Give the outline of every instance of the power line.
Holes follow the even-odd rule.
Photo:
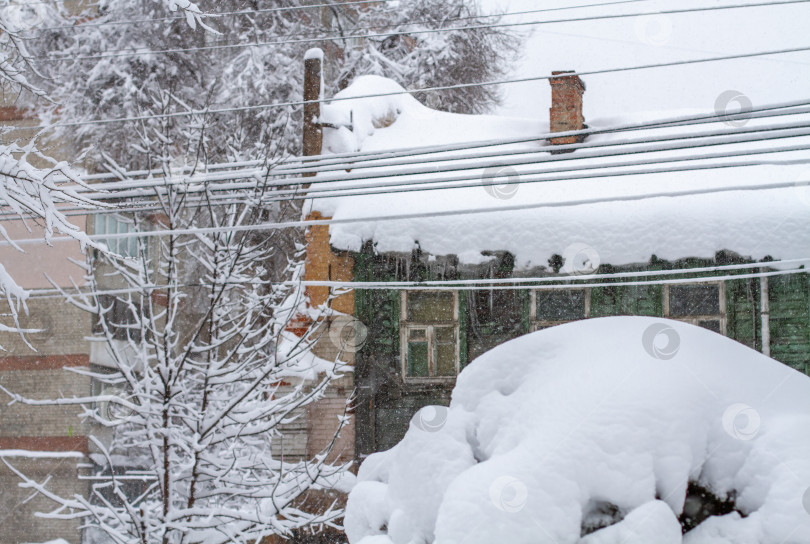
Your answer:
[[[228,16],[245,15],[256,15],[264,13],[282,12],[327,7],[340,7],[357,4],[385,3],[398,0],[361,0],[357,1],[328,3],[277,8],[265,8],[261,9],[203,13],[201,17],[215,19]],[[646,2],[651,0],[621,0],[617,1],[550,8],[537,9],[502,13],[473,15],[462,17],[451,17],[443,19],[443,22],[452,21],[513,16],[545,12],[562,11],[592,7],[601,7],[631,3]],[[185,17],[165,17],[161,18],[126,20],[120,20],[102,21],[94,23],[85,23],[42,28],[41,30],[81,29],[85,27],[137,24],[171,21],[186,21]],[[402,23],[392,23],[376,28],[385,28],[404,25]],[[423,24],[431,21],[408,22],[407,24]]]
[[[47,126],[25,127],[31,130],[42,130],[55,127],[68,127],[150,120],[155,119],[163,119],[201,115],[212,115],[306,105],[306,100],[264,104],[218,109],[197,110],[140,116],[106,119],[99,119],[64,123],[60,122]],[[677,66],[757,57],[810,51],[810,47],[801,47],[722,56],[616,68],[565,73],[568,76],[584,76]],[[349,97],[333,97],[332,99],[316,101],[320,103],[329,103],[341,101],[393,96],[467,88],[547,80],[560,76],[544,75],[496,81],[458,84],[364,95]]]
[[[500,181],[496,185],[500,187],[538,183],[585,180],[632,176],[690,172],[771,165],[806,164],[806,161],[779,162],[775,161],[742,161],[740,162],[658,168],[652,168],[630,171],[603,173],[567,175],[548,178],[526,178],[526,175],[520,175],[517,179]],[[297,196],[264,197],[260,200],[265,204],[307,199],[307,200],[328,198],[353,197],[396,194],[401,193],[461,189],[487,186],[485,181],[477,177],[463,179],[461,183],[424,186],[403,185],[395,188],[375,189],[366,191],[356,190],[339,193],[323,193],[314,194],[308,193]],[[793,152],[810,150],[810,144],[772,151],[766,150],[761,153]]]
[[[596,152],[588,154],[549,155],[549,148],[532,151],[531,156],[519,159],[468,163],[440,167],[424,166],[403,170],[372,172],[350,175],[345,174],[323,178],[305,179],[274,179],[272,183],[255,181],[239,184],[232,183],[214,184],[217,180],[261,178],[272,175],[273,171],[251,170],[243,173],[226,172],[214,177],[202,177],[186,179],[172,185],[182,185],[189,192],[230,191],[263,187],[269,189],[275,187],[282,189],[272,192],[272,196],[295,195],[293,199],[314,198],[343,190],[339,196],[346,196],[350,190],[387,189],[391,187],[418,186],[476,180],[476,186],[486,181],[487,169],[497,169],[540,164],[545,166],[514,174],[519,176],[552,174],[566,172],[680,162],[799,151],[808,148],[803,146],[734,151],[674,157],[660,157],[622,162],[575,165],[561,168],[546,168],[546,165],[628,155],[651,154],[688,149],[764,142],[772,140],[810,136],[810,124],[806,121],[780,126],[771,126],[754,129],[643,139],[595,144]],[[114,192],[109,192],[113,183],[104,184],[107,191],[92,192],[93,186],[80,193],[85,199],[96,200],[128,198],[164,194],[168,189],[166,180],[155,180],[147,183],[133,185],[127,182],[115,185]],[[341,185],[346,182],[431,174],[444,174],[449,172],[464,172],[455,176],[417,180],[391,181],[349,186]],[[330,184],[341,182],[339,186],[312,189],[313,183]],[[283,188],[291,186],[307,186],[304,196],[298,191]],[[658,146],[647,144],[672,141],[672,143]],[[643,144],[647,147],[629,148],[625,146]],[[460,186],[454,185],[440,188],[456,188]],[[720,136],[728,139],[710,140]],[[361,194],[379,194],[375,191]],[[588,147],[578,148],[587,152]],[[480,170],[485,170],[482,178]]]
[[[143,202],[126,203],[115,208],[90,209],[79,207],[75,208],[67,207],[62,207],[61,211],[67,215],[89,215],[109,213],[131,212],[144,211],[154,211],[162,208],[154,200]],[[232,184],[223,186],[213,186],[209,185],[205,188],[210,192],[205,198],[210,200],[216,205],[225,205],[233,203],[237,196],[233,194],[236,189],[257,189],[257,183],[251,184],[243,184],[237,187]],[[258,178],[262,177],[266,174],[257,168],[248,172],[230,172],[224,177],[238,179],[247,177],[250,178]],[[567,159],[575,160],[594,157],[588,157],[578,154],[565,154],[546,157],[546,162]],[[769,126],[754,130],[744,129],[735,129],[731,132],[737,133],[746,132],[754,132],[768,130],[772,128],[783,129],[794,128],[802,125],[796,124],[773,127]],[[690,116],[686,117],[679,117],[643,123],[644,126],[657,125],[665,121],[681,122],[685,119],[693,118],[696,116]],[[581,148],[594,147],[599,147],[601,144],[575,144],[571,146],[558,146],[554,149],[560,149],[564,147],[577,147]],[[484,185],[483,181],[477,175],[466,178],[459,178],[474,181],[474,184],[467,184],[470,186]],[[17,214],[10,212],[0,213],[0,219],[7,220],[17,218]],[[209,180],[203,179],[182,180],[184,184],[192,183],[198,185]],[[228,191],[232,194],[226,194],[219,197],[215,194],[210,194],[211,190]],[[532,182],[553,181],[547,178],[541,179],[526,179],[525,182]],[[299,200],[308,197],[302,194],[284,200]],[[204,197],[188,197],[188,203],[191,204]],[[709,134],[704,132],[697,134],[687,134],[682,137],[686,138]],[[790,106],[792,103],[764,106],[768,108],[786,106]],[[572,171],[593,169],[594,165],[589,165],[584,168],[570,169]],[[120,198],[120,194],[112,194],[110,195],[101,195],[105,198]],[[640,150],[630,149],[623,153],[628,155],[637,153]],[[725,140],[724,144],[734,144],[739,143],[735,140]],[[613,127],[608,130],[615,130],[619,128],[626,128],[632,125],[623,125],[625,126]],[[157,180],[150,182],[157,184],[164,184],[166,181]],[[130,182],[124,181],[125,188],[131,188]],[[114,184],[102,184],[102,186],[113,188]],[[661,163],[674,162],[662,158]],[[211,165],[212,169],[215,167],[229,166],[220,164],[221,165]],[[615,144],[626,144],[628,141],[620,141]],[[432,151],[436,151],[437,147],[428,148]],[[369,188],[374,187],[371,185],[367,185],[363,188]],[[617,165],[604,165],[605,168]],[[442,180],[430,180],[435,183]],[[738,151],[737,155],[746,154]],[[272,198],[273,194],[271,193],[267,198]],[[636,174],[631,172],[625,175],[631,175]],[[740,166],[738,165],[729,165],[729,167]],[[653,152],[656,150],[649,150],[647,151]],[[722,142],[717,142],[718,146]],[[385,176],[382,173],[380,177]]]
[[[134,232],[130,233],[89,235],[88,239],[96,241],[136,238],[142,238],[236,232],[265,231],[328,225],[366,223],[446,217],[543,209],[548,208],[561,208],[597,204],[640,201],[657,198],[670,198],[734,192],[746,192],[792,188],[810,182],[793,180],[787,182],[726,186],[711,188],[691,189],[606,197],[598,197],[564,201],[522,204],[453,210],[335,219],[320,219],[264,223],[231,227],[206,227]],[[17,245],[40,244],[44,241],[41,237],[13,241]],[[50,242],[61,242],[76,241],[73,237],[51,237]],[[7,241],[0,241],[0,246],[12,245]]]
[[[128,50],[111,50],[98,55],[73,56],[69,55],[61,56],[47,55],[36,58],[49,62],[64,60],[72,61],[83,60],[98,60],[106,58],[183,53],[275,45],[314,43],[332,40],[381,38],[403,35],[427,34],[500,28],[542,25],[651,16],[655,16],[758,7],[771,7],[775,5],[784,5],[806,3],[810,0],[779,0],[770,2],[717,6],[625,14],[599,15],[573,18],[539,21],[524,21],[512,23],[499,23],[446,28],[362,34],[358,35],[335,35],[289,40],[243,43],[157,50],[134,51]]]
[[[769,140],[810,136],[799,130],[809,128],[805,122],[747,128],[743,127],[723,130],[580,144],[554,146],[553,150],[576,149],[582,153],[549,155],[550,147],[528,150],[533,156],[514,161],[502,160],[496,163],[469,162],[437,168],[431,167],[348,176],[300,179],[275,179],[266,188],[296,185],[309,185],[306,195],[290,191],[274,191],[264,198],[279,200],[296,200],[329,196],[345,196],[350,189],[360,189],[364,194],[389,193],[394,191],[368,191],[372,189],[387,189],[404,186],[417,188],[419,185],[469,181],[483,186],[486,182],[477,170],[495,165],[499,168],[540,164],[575,163],[596,158],[624,156],[715,146],[738,145],[742,143],[757,143]],[[179,180],[169,184],[185,186],[187,193],[206,192],[211,200],[217,199],[214,193],[256,189],[261,187],[262,179],[274,172],[264,167],[216,173],[219,167],[227,165],[212,165],[213,172]],[[633,162],[576,165],[566,168],[539,169],[521,172],[521,176],[542,175],[651,164],[658,164],[748,155],[777,153],[804,149],[794,148],[747,150],[686,157],[664,157]],[[166,193],[168,180],[159,178],[140,181],[126,181],[97,184],[87,188],[77,188],[83,197],[97,200],[145,197]],[[348,187],[343,186],[317,191],[311,188],[316,183],[330,183],[364,179],[393,178],[404,175],[431,174],[458,171],[467,173],[450,178],[382,182]],[[76,215],[125,211],[142,211],[159,208],[154,201],[130,203],[115,209],[89,210],[83,207],[66,210],[80,210]],[[524,182],[560,181],[560,178],[520,179]],[[254,179],[247,183],[216,183],[220,180]],[[503,152],[495,158],[510,157],[512,152]],[[459,188],[468,186],[450,185],[435,188]],[[232,194],[222,197],[228,201],[237,198]],[[285,199],[275,198],[283,194],[295,195]],[[16,218],[16,214],[7,211],[6,218]],[[662,146],[649,145],[662,142],[672,142]],[[657,126],[659,120],[644,124]],[[481,158],[477,155],[470,155],[473,161]],[[340,190],[342,195],[329,195]],[[513,153],[520,156],[523,149]],[[740,164],[731,164],[726,167],[734,167]],[[102,189],[107,191],[93,193]],[[610,129],[626,128],[621,126]]]
[[[721,272],[780,267],[802,264],[797,271],[808,272],[803,269],[805,263],[810,262],[810,258],[798,258],[773,261],[763,261],[728,265],[660,270],[648,270],[600,274],[596,273],[555,277],[550,276],[452,280],[370,282],[304,281],[300,282],[286,281],[261,281],[261,285],[283,286],[328,287],[359,289],[376,288],[396,289],[418,287],[438,287],[450,290],[460,286],[477,286],[481,289],[488,290],[494,286],[535,289],[544,284],[562,282],[583,282],[595,280],[609,280],[631,278],[662,277],[687,274],[703,274],[711,272]],[[170,286],[153,284],[136,287],[96,291],[83,291],[73,294],[66,294],[63,289],[39,289],[30,294],[29,299],[56,298],[66,298],[66,296],[86,296],[115,295],[165,289]],[[173,284],[173,288],[203,287],[210,288],[212,282],[197,284]],[[252,285],[256,282],[244,281],[213,282],[216,285]],[[598,286],[626,285],[626,282],[610,283],[599,282]],[[582,288],[579,283],[565,284],[570,288]],[[712,279],[717,276],[707,276]]]
[[[677,135],[662,137],[628,139],[605,142],[595,142],[584,145],[580,144],[561,144],[553,148],[543,145],[539,148],[527,148],[504,150],[480,151],[473,153],[435,156],[429,159],[419,158],[412,159],[407,155],[401,158],[388,159],[371,157],[349,162],[338,162],[321,166],[308,166],[304,164],[293,166],[278,165],[271,170],[274,175],[291,175],[311,173],[318,174],[350,170],[354,172],[359,170],[416,164],[452,162],[471,159],[494,158],[509,156],[547,153],[551,150],[573,150],[599,148],[674,140],[684,140],[715,135],[739,134],[743,132],[724,132],[715,131],[684,135]],[[776,117],[784,115],[801,115],[810,113],[810,107],[802,110],[791,112],[781,112],[769,115],[752,115],[746,119],[766,117]],[[778,129],[774,128],[762,127],[748,130],[744,132],[753,132]],[[559,157],[559,160],[575,160],[578,156]],[[798,127],[798,124],[788,124],[780,128]],[[707,122],[718,123],[716,119]],[[539,143],[543,140],[533,140],[533,142]],[[693,124],[704,124],[699,121]],[[316,177],[311,182],[318,181]]]
[[[306,287],[308,283],[314,286],[324,286],[329,283],[332,287],[353,290],[365,290],[430,291],[453,290],[459,291],[490,290],[562,290],[627,286],[638,286],[701,283],[759,278],[808,273],[808,269],[801,268],[788,270],[717,276],[707,276],[687,278],[634,281],[574,284],[509,285],[499,285],[487,286],[462,284],[453,287],[424,286],[416,282],[409,286],[390,286],[383,282],[363,282],[361,287],[354,285],[355,282],[302,282]],[[556,281],[566,281],[561,279]]]
[[[343,169],[356,169],[364,162],[370,162],[401,158],[418,157],[459,151],[463,151],[526,143],[541,143],[552,138],[568,137],[573,136],[584,139],[590,136],[695,125],[785,116],[799,115],[810,113],[810,109],[800,107],[810,104],[810,99],[754,107],[744,112],[729,114],[715,112],[674,117],[639,123],[628,123],[601,128],[592,127],[576,131],[550,132],[531,137],[511,138],[440,145],[339,153],[311,156],[300,156],[278,162],[275,171],[285,173],[289,170],[294,173],[318,172],[321,165],[331,166],[338,170]],[[554,145],[554,150],[577,150],[598,146],[593,142],[572,144]],[[454,160],[459,156],[453,155],[442,155],[441,160]],[[301,163],[296,166],[286,167],[290,163]],[[503,151],[505,155],[512,151]],[[436,157],[430,160],[440,160]],[[375,162],[371,167],[379,164]]]
[[[532,136],[415,147],[396,148],[381,150],[335,153],[313,156],[292,157],[276,160],[269,164],[267,160],[254,160],[207,164],[203,167],[207,172],[232,168],[271,167],[276,172],[287,173],[286,164],[296,164],[288,168],[291,174],[317,172],[320,165],[332,166],[339,170],[357,168],[358,163],[407,157],[415,161],[425,161],[428,154],[434,156],[444,153],[496,147],[524,143],[539,143],[552,138],[575,136],[582,138],[590,136],[632,131],[740,120],[744,120],[810,113],[810,109],[801,109],[801,106],[810,105],[810,99],[799,100],[753,107],[748,111],[727,115],[716,112],[673,117],[638,123],[628,123],[596,129],[590,128],[582,130],[540,134]],[[92,185],[95,190],[115,188],[123,177],[131,178],[165,174],[163,169],[128,171],[116,167],[115,171],[84,176],[83,180],[88,182],[115,179],[112,184],[100,183]],[[554,150],[575,150],[595,147],[594,142],[555,146]],[[191,174],[192,167],[171,170],[170,175]],[[56,176],[53,181],[59,183],[69,182],[69,179]],[[454,160],[455,156],[447,156],[441,160]],[[86,189],[77,188],[80,192]]]
[[[808,149],[808,144],[800,145],[672,157],[661,157],[620,162],[576,164],[559,168],[542,167],[500,175],[500,177],[518,177],[519,179],[495,183],[496,172],[487,172],[493,167],[499,171],[517,166],[548,165],[630,155],[649,154],[707,147],[759,143],[771,140],[810,136],[808,129],[810,124],[805,123],[779,127],[770,127],[762,130],[773,130],[776,134],[759,135],[757,130],[746,131],[753,134],[731,139],[697,143],[690,141],[683,142],[681,138],[670,138],[676,142],[665,146],[649,146],[639,149],[623,149],[627,142],[616,142],[619,149],[587,154],[548,155],[548,150],[536,151],[541,157],[530,157],[515,161],[500,161],[496,163],[476,163],[440,168],[413,169],[408,171],[374,173],[351,177],[314,180],[329,184],[346,181],[456,172],[463,172],[458,175],[440,178],[395,180],[351,186],[341,185],[313,190],[311,186],[303,191],[283,189],[292,185],[306,185],[307,181],[289,180],[275,180],[270,184],[257,180],[265,175],[259,170],[243,173],[226,173],[222,179],[255,179],[255,181],[239,183],[214,183],[215,179],[191,179],[172,184],[186,194],[198,193],[233,192],[241,190],[283,188],[278,191],[273,191],[263,198],[263,203],[329,197],[359,196],[421,190],[452,189],[491,184],[502,186],[516,184],[655,173],[748,166],[762,163],[725,163],[662,169],[548,178],[530,178],[526,177],[587,171],[736,157],[802,151]],[[145,197],[166,194],[169,188],[165,181],[157,180],[148,185],[124,186],[114,192],[82,193],[83,198],[98,201],[114,199]],[[474,182],[461,185],[457,182]]]
[[[263,13],[284,12],[297,11],[309,9],[319,9],[325,7],[341,7],[359,4],[386,3],[400,0],[354,0],[350,1],[294,6],[225,12],[205,12],[200,14],[202,18],[211,19],[215,19],[227,16],[256,14]],[[178,21],[186,21],[185,17],[170,16],[158,18],[102,21],[94,23],[85,23],[42,28],[41,30],[78,29],[86,27],[139,24],[155,22]]]
[[[810,144],[710,154],[699,156],[690,155],[677,157],[649,159],[610,164],[588,164],[580,166],[546,169],[532,169],[527,171],[502,174],[506,179],[496,181],[477,172],[473,172],[437,179],[395,181],[384,183],[301,191],[291,190],[273,191],[260,198],[263,204],[324,198],[352,197],[427,191],[457,189],[495,185],[501,187],[526,184],[645,175],[781,164],[810,164],[810,161],[743,161],[641,169],[613,172],[579,173],[586,171],[634,167],[754,155],[767,155],[810,150]],[[208,193],[215,191],[228,191],[233,193],[239,190],[259,189],[256,183],[242,183],[212,187],[200,186],[193,188],[184,188],[183,194]],[[107,198],[129,198],[148,195],[142,191],[135,194],[112,194]],[[166,189],[155,186],[155,194],[166,194]],[[512,167],[506,163],[497,167],[500,171]],[[786,137],[810,137],[810,131],[797,136]],[[98,201],[108,195],[90,196]]]
[[[810,150],[810,144],[757,150],[734,153],[726,153],[632,161],[616,164],[600,164],[571,168],[564,168],[545,170],[530,170],[526,172],[515,172],[515,179],[497,180],[489,179],[476,173],[433,180],[410,180],[382,185],[366,187],[362,186],[326,188],[295,195],[292,191],[273,192],[272,197],[262,198],[263,203],[308,199],[350,197],[465,188],[492,185],[500,187],[538,183],[657,174],[745,167],[775,164],[774,161],[749,161],[666,167],[616,172],[585,174],[575,174],[543,178],[527,177],[534,176],[588,170],[619,168],[656,164],[695,161],[753,155],[784,153]],[[810,164],[810,161],[806,160],[801,163],[796,162],[776,164]],[[809,132],[801,136],[810,136]]]
[[[596,150],[592,153],[550,154],[555,151],[566,151],[564,145],[527,150],[516,150],[512,152],[489,152],[482,155],[468,155],[467,162],[439,167],[421,165],[434,163],[425,161],[416,161],[404,165],[419,164],[421,167],[398,170],[383,170],[390,165],[366,165],[366,168],[381,168],[371,172],[336,175],[299,180],[296,184],[312,186],[320,184],[419,175],[486,169],[493,167],[509,167],[577,161],[599,158],[641,154],[758,142],[788,138],[810,136],[810,132],[799,130],[810,128],[809,121],[732,131],[713,131],[683,135],[670,135],[658,137],[647,137],[606,142],[597,142],[590,145],[578,147],[578,151]],[[290,186],[293,179],[273,180],[273,186]],[[598,166],[586,165],[572,168],[573,170],[590,169]],[[667,157],[661,157],[651,162],[671,162]],[[597,167],[616,167],[624,164],[602,164]],[[699,160],[705,158],[720,158],[715,156],[700,157],[694,156],[690,160]],[[439,162],[461,160],[446,157]],[[673,142],[667,145],[649,145],[663,142]],[[515,160],[510,157],[528,155]],[[429,183],[441,180],[422,180]],[[736,152],[726,156],[737,156]],[[491,159],[502,159],[495,162]],[[740,155],[748,153],[741,151]],[[641,164],[635,163],[626,166]]]

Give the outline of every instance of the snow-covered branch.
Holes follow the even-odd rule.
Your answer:
[[[263,209],[261,199],[272,188],[271,181],[233,193],[233,204],[223,205],[203,199],[190,203],[170,179],[153,197],[161,204],[161,214],[133,217],[138,229],[180,229],[204,226],[214,230],[138,241],[137,253],[129,255],[102,254],[86,276],[90,289],[70,294],[75,305],[97,313],[95,334],[105,341],[107,355],[101,366],[82,371],[94,381],[92,396],[44,400],[28,399],[9,391],[12,401],[38,405],[82,404],[84,418],[93,421],[97,429],[90,497],[61,497],[45,490],[46,485],[25,479],[23,483],[56,502],[56,508],[45,516],[81,519],[89,534],[102,533],[123,544],[151,542],[174,543],[256,542],[268,534],[290,535],[297,530],[337,525],[343,509],[328,503],[314,510],[306,498],[314,492],[345,488],[347,466],[331,461],[337,437],[349,419],[346,413],[335,422],[336,432],[323,450],[309,457],[291,433],[311,405],[321,399],[330,383],[347,370],[340,361],[320,359],[311,352],[325,316],[306,308],[302,285],[303,246],[285,238],[299,234],[280,231],[270,235],[235,231],[231,227],[282,218],[283,211]],[[180,146],[195,158],[205,139],[201,134],[206,123],[201,119],[197,129],[177,133],[171,124],[145,129],[140,136],[154,163],[170,166],[169,153]],[[291,320],[304,313],[313,321],[309,332],[300,337],[289,331]],[[104,295],[100,283],[122,287],[119,295]],[[168,97],[157,104],[162,108],[179,107]]]

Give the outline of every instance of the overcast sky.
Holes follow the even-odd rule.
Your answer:
[[[595,70],[797,47],[810,47],[810,2],[719,11],[528,26],[519,28],[529,34],[521,59],[516,63],[513,78],[548,74],[553,70]],[[810,97],[810,51],[772,56],[593,76],[586,76],[585,120],[646,111],[690,110],[713,111],[720,95],[729,91],[741,92],[754,106]],[[763,3],[756,0],[693,0],[679,1],[646,0],[622,5],[565,10],[506,17],[504,22],[547,20],[615,13],[637,13],[711,6]],[[551,92],[546,81],[503,85],[505,101],[498,114],[547,118]],[[591,4],[608,0],[479,0],[485,12],[499,9],[508,12]]]

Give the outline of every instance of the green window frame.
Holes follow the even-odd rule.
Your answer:
[[[460,370],[460,353],[459,296],[457,291],[401,291],[400,328],[401,374],[406,381],[431,381],[454,380]]]

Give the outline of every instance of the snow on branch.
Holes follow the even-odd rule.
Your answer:
[[[229,204],[186,200],[178,184],[168,183],[155,190],[154,199],[161,205],[160,215],[132,215],[137,229],[182,229],[212,227],[192,234],[172,234],[149,241],[139,238],[136,254],[126,257],[102,253],[95,265],[102,268],[105,285],[112,281],[122,287],[116,295],[104,294],[96,274],[88,271],[89,290],[71,295],[73,304],[97,313],[96,337],[107,347],[101,367],[92,370],[70,369],[88,376],[94,384],[91,396],[37,400],[6,391],[12,401],[33,405],[83,405],[82,417],[94,427],[90,496],[64,497],[42,491],[57,506],[45,517],[80,519],[89,534],[104,535],[122,544],[150,542],[255,542],[270,534],[290,536],[297,531],[337,526],[342,512],[331,493],[347,490],[353,478],[333,451],[340,433],[349,421],[348,405],[335,421],[334,435],[314,456],[302,445],[301,424],[310,406],[323,398],[330,384],[347,369],[342,361],[321,359],[311,351],[321,335],[328,312],[307,308],[302,281],[304,255],[297,232],[237,232],[231,227],[284,218],[289,211],[261,207],[261,197],[273,189],[269,179],[250,188],[235,190]],[[200,146],[204,122],[180,135],[170,126],[145,128],[144,142],[160,164],[179,143]],[[312,325],[304,332],[290,324],[303,314]],[[38,491],[47,486],[26,478],[23,483]],[[313,493],[323,495],[318,509],[308,502]],[[160,139],[148,139],[153,130],[162,130]]]

